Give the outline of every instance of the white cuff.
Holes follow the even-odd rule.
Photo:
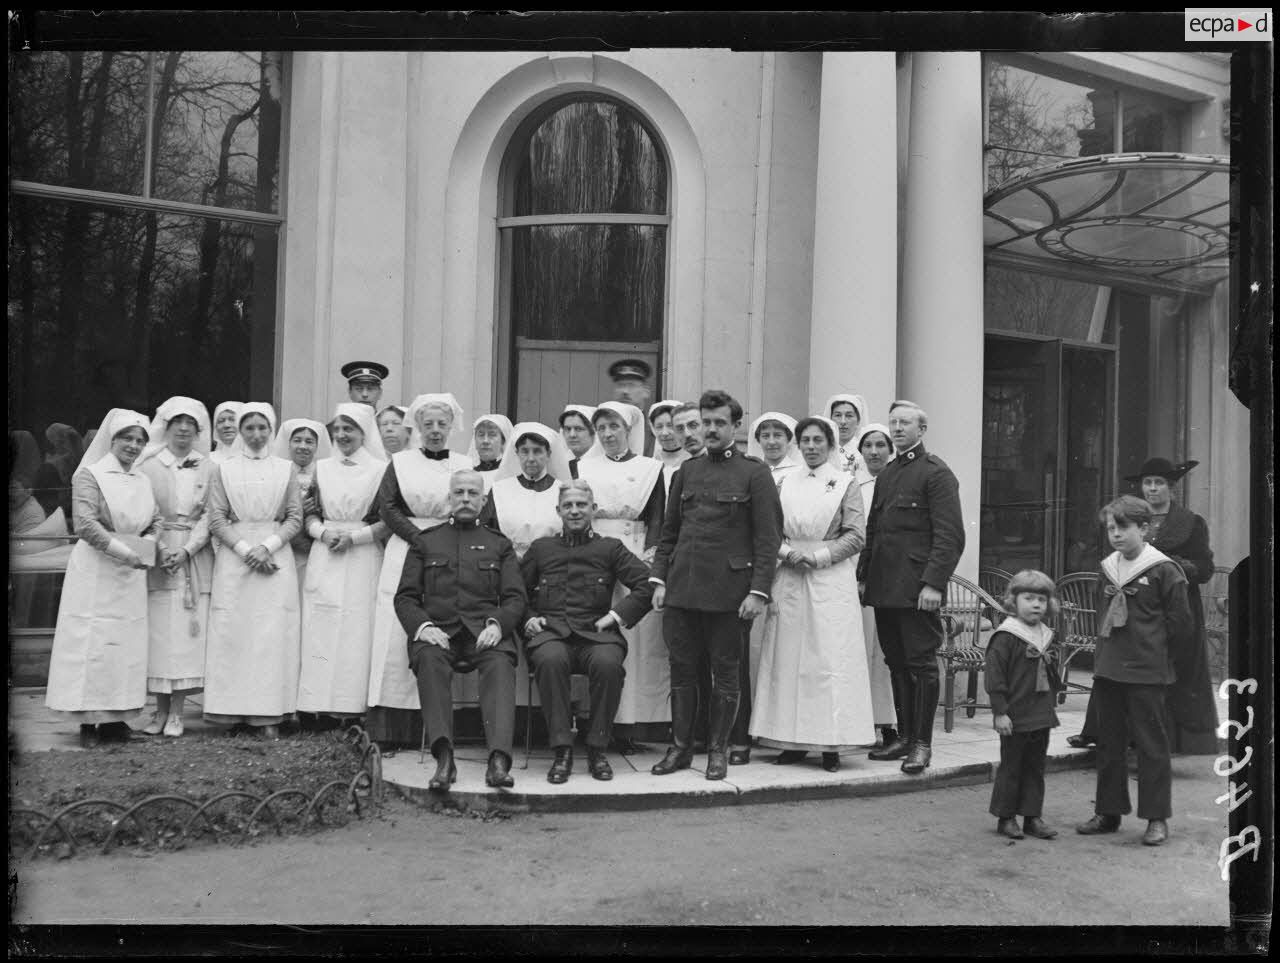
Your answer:
[[[414,641],[422,641],[422,635],[425,629],[435,626],[431,621],[426,621],[419,626],[414,636]]]
[[[749,594],[758,596],[767,602],[769,601],[769,596],[765,593],[758,590],[750,590]]]
[[[665,582],[661,579],[652,576],[648,579],[649,583],[655,584],[659,586],[665,587]]]
[[[322,520],[318,518],[313,518],[309,523],[307,527],[307,533],[312,539],[317,540],[321,539],[324,529]]]
[[[248,555],[252,547],[246,540],[240,539],[233,547],[233,549],[238,556],[243,559]]]
[[[120,560],[127,560],[133,552],[125,544],[118,539],[112,538],[105,550],[108,555]]]
[[[274,554],[282,547],[283,543],[279,536],[272,534],[261,543],[268,549],[269,553]]]
[[[814,554],[816,563],[818,568],[825,568],[830,567],[832,558],[830,549],[824,548],[817,550]]]
[[[499,620],[490,616],[489,618],[486,618],[486,628],[491,624],[497,627],[501,630],[502,626]]]
[[[371,543],[373,540],[372,526],[366,526],[351,532],[351,540],[353,545],[362,545]]]

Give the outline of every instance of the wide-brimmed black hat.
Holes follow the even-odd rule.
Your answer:
[[[1172,483],[1182,478],[1186,473],[1199,464],[1195,459],[1176,465],[1166,458],[1156,457],[1147,459],[1136,474],[1124,476],[1126,481],[1135,482],[1141,482],[1144,477],[1151,476],[1157,476],[1164,477],[1168,482]]]
[[[646,381],[652,376],[652,367],[646,362],[639,359],[626,359],[616,361],[608,367],[608,374],[612,380],[617,381],[623,379],[633,379]]]
[[[380,384],[389,374],[388,367],[379,363],[370,361],[353,361],[342,366],[341,375],[349,381],[368,381]]]

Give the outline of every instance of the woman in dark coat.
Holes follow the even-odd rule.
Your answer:
[[[1199,586],[1210,580],[1215,572],[1206,520],[1173,501],[1171,486],[1199,463],[1193,460],[1176,466],[1166,458],[1148,458],[1138,473],[1124,479],[1140,485],[1141,496],[1151,505],[1153,516],[1148,543],[1178,564],[1188,579],[1188,598],[1193,619],[1196,644],[1189,647],[1175,660],[1176,681],[1170,686],[1166,700],[1171,747],[1176,752],[1195,754],[1212,754],[1217,752],[1217,712],[1209,670],[1203,606]],[[1091,700],[1082,733],[1067,740],[1075,747],[1095,743],[1093,705]]]

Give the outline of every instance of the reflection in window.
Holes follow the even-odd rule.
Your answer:
[[[112,406],[149,411],[170,394],[184,394],[203,400],[210,409],[227,398],[249,398],[252,348],[262,342],[254,326],[273,327],[274,252],[277,228],[132,209],[91,206],[15,195],[10,213],[9,326],[9,406],[11,426],[32,430],[38,439],[50,422],[64,422],[83,432],[95,427]]]
[[[1024,333],[1073,340],[1109,343],[1113,340],[1112,326],[1109,319],[1099,327],[1092,326],[1098,297],[1099,285],[1017,270],[987,263],[984,273],[984,325],[987,330]]]
[[[1069,159],[1124,151],[1180,151],[1186,106],[1143,91],[1120,87],[1102,78],[1080,73],[1074,81],[1043,71],[1030,61],[993,56],[987,57],[987,132],[986,141],[987,187],[993,189],[1020,175]],[[1121,115],[1122,136],[1116,141],[1117,112]]]
[[[267,212],[278,211],[278,169],[281,119],[282,59],[278,52],[79,52],[15,55],[9,59],[10,101],[9,129],[11,177],[38,183]],[[152,131],[151,153],[146,152],[148,125]]]

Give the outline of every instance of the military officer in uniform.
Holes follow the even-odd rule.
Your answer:
[[[940,458],[926,451],[921,440],[927,429],[927,414],[914,402],[899,400],[891,404],[888,422],[896,456],[878,475],[867,523],[866,544],[859,558],[858,577],[864,605],[874,606],[877,634],[890,673],[898,724],[898,739],[868,754],[872,760],[904,759],[901,768],[906,773],[921,773],[930,763],[932,731],[939,692],[939,674],[936,657],[943,633],[939,611],[965,542],[957,478]]]
[[[382,394],[382,382],[389,376],[389,369],[380,363],[368,361],[353,361],[342,366],[341,375],[348,380],[348,392],[350,402],[369,405],[377,411]]]
[[[709,390],[698,401],[707,456],[687,460],[674,475],[661,537],[650,578],[656,587],[652,606],[664,612],[663,627],[670,654],[673,745],[651,771],[660,776],[691,767],[699,656],[704,649],[710,653],[713,690],[709,718],[707,780],[725,779],[728,764],[727,746],[740,704],[740,662],[743,657],[744,623],[762,615],[769,598],[781,536],[781,514],[778,495],[769,468],[760,460],[737,453],[732,443],[743,413],[740,404],[723,390]]]
[[[396,614],[408,637],[408,658],[417,681],[427,739],[438,768],[428,785],[431,790],[444,790],[454,782],[452,673],[478,668],[480,704],[489,756],[485,782],[492,787],[509,787],[514,719],[517,652],[514,632],[527,604],[515,551],[507,537],[479,525],[477,520],[486,500],[482,478],[473,469],[456,470],[450,477],[450,521],[417,534],[409,549],[394,601]]]
[[[570,727],[570,676],[574,671],[589,676],[590,725],[586,738],[589,771],[596,780],[610,780],[613,775],[606,754],[625,676],[626,641],[618,626],[633,627],[649,610],[653,592],[648,567],[618,539],[591,530],[596,507],[591,486],[582,478],[560,483],[557,510],[564,528],[559,535],[536,538],[520,563],[529,601],[525,624],[526,654],[539,689],[540,699],[555,757],[546,778],[555,785],[567,781],[574,765]],[[610,604],[618,581],[631,591],[611,609]]]
[[[608,375],[614,383],[614,400],[633,405],[643,411],[647,410],[652,392],[650,381],[652,374],[652,367],[645,361],[638,359],[623,359],[615,362],[608,367]]]

